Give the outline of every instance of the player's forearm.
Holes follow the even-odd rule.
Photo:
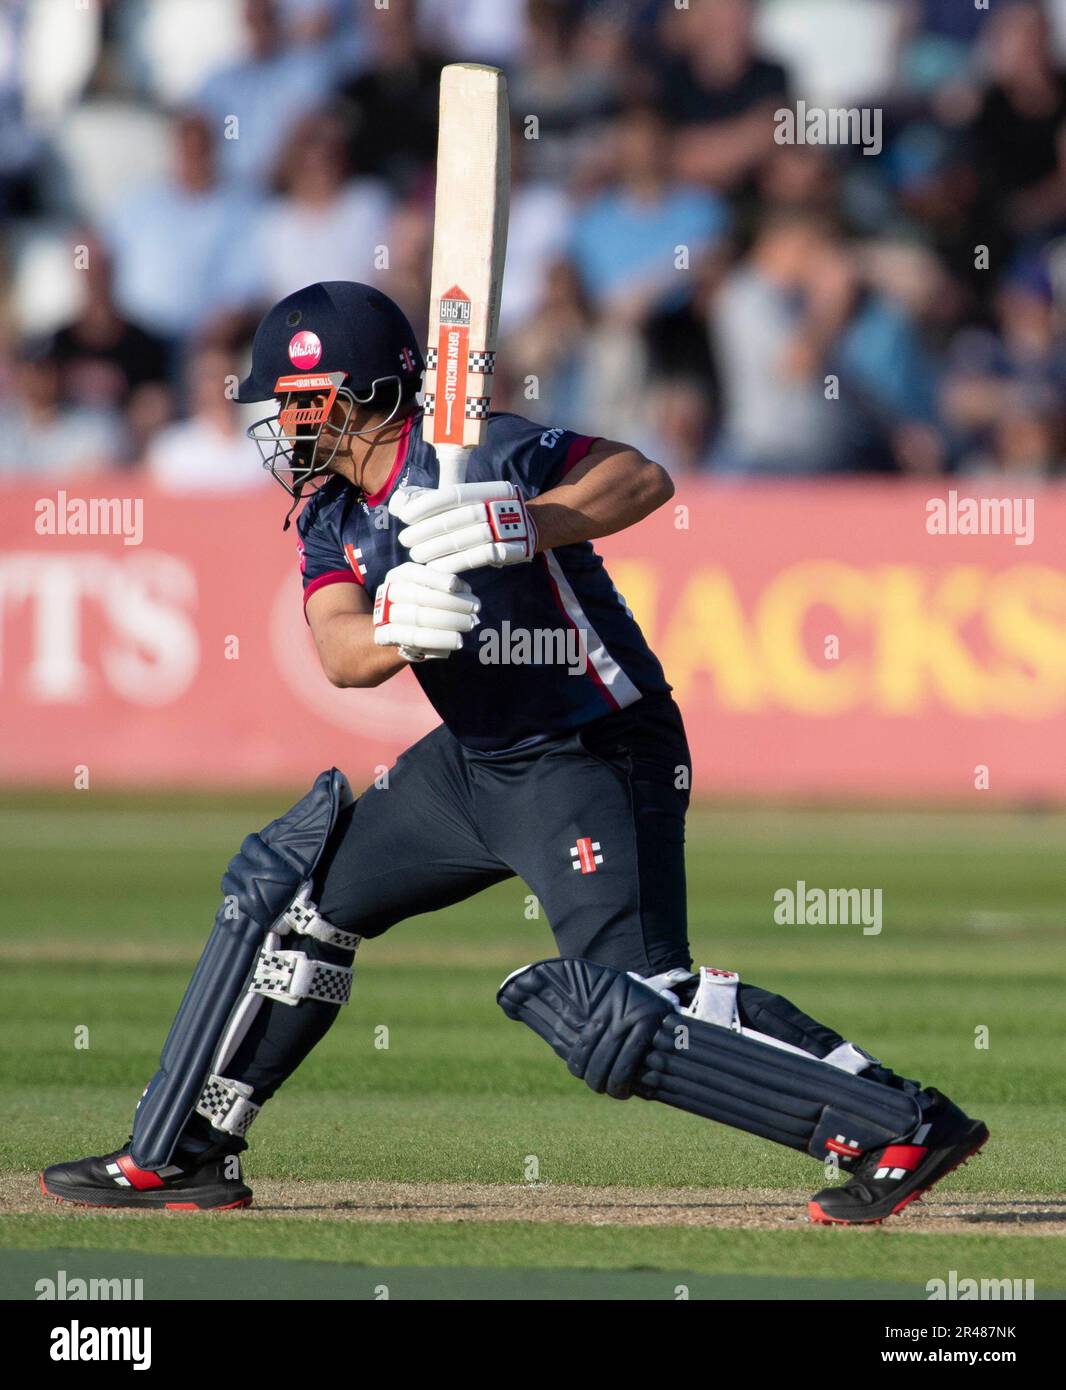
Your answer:
[[[537,528],[538,552],[614,534],[635,524],[664,504],[674,495],[674,485],[664,469],[633,449],[603,459],[588,470],[531,500],[527,505]]]
[[[395,648],[375,645],[372,616],[364,614],[338,613],[331,618],[314,637],[324,673],[333,685],[345,688],[367,688],[379,685],[402,669],[407,664]]]

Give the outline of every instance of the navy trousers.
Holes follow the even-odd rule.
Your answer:
[[[384,786],[369,788],[344,814],[317,872],[314,897],[323,916],[337,926],[374,938],[404,919],[462,901],[489,885],[517,874],[537,897],[562,955],[582,957],[648,975],[690,965],[686,917],[684,830],[691,774],[689,752],[679,709],[669,696],[653,696],[589,724],[569,736],[502,753],[475,752],[463,747],[442,725],[399,757]]]

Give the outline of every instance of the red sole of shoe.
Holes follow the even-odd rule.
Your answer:
[[[252,1205],[253,1197],[242,1198],[234,1202],[211,1207],[203,1207],[191,1202],[169,1202],[159,1206],[136,1207],[131,1204],[124,1204],[80,1201],[67,1197],[59,1196],[49,1191],[45,1185],[43,1174],[38,1178],[42,1195],[56,1203],[81,1207],[111,1210],[164,1210],[201,1212],[224,1211],[248,1208]]]
[[[830,1216],[813,1200],[808,1203],[808,1214],[810,1222],[817,1224],[849,1226],[854,1225],[877,1225],[897,1214],[910,1204],[921,1197],[944,1178],[962,1166],[982,1148],[990,1137],[987,1133],[976,1145],[925,1187],[917,1189],[902,1199],[891,1211],[880,1217],[858,1220]]]

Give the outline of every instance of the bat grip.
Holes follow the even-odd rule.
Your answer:
[[[439,488],[461,484],[465,481],[468,462],[473,451],[471,447],[452,444],[436,444],[435,449],[439,465]]]

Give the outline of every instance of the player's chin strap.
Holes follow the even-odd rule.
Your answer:
[[[290,529],[292,515],[300,504],[302,497],[303,483],[293,485],[292,501],[285,515],[283,526],[283,533]]]

